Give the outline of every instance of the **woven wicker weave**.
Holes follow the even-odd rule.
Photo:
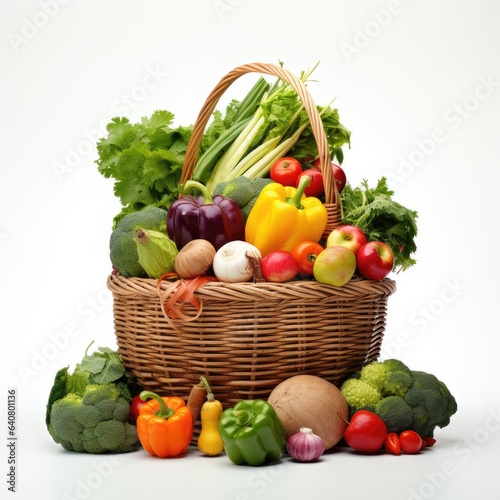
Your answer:
[[[166,394],[175,394],[187,399],[192,386],[199,381],[200,375],[206,375],[217,398],[227,407],[243,399],[266,398],[278,383],[296,374],[313,374],[337,384],[367,363],[378,357],[385,329],[388,297],[395,291],[395,281],[388,279],[374,281],[355,278],[341,288],[304,280],[281,283],[247,283],[229,284],[216,281],[208,281],[194,293],[202,305],[201,315],[189,304],[184,311],[197,319],[186,320],[166,318],[162,309],[162,303],[175,287],[175,283],[163,282],[159,285],[155,279],[127,278],[112,275],[107,279],[114,298],[114,320],[118,347],[124,363],[143,388]],[[188,180],[192,174],[200,141],[207,123],[220,97],[234,80],[248,72],[258,72],[277,76],[290,83],[299,94],[309,115],[319,151],[325,186],[325,202],[329,215],[327,234],[340,223],[339,197],[333,181],[327,142],[320,117],[306,87],[298,78],[281,68],[273,65],[257,63],[238,67],[223,78],[208,98],[197,119],[188,148],[181,182]]]

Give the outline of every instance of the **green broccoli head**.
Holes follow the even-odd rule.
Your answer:
[[[245,221],[246,220],[258,196],[266,184],[273,182],[271,179],[258,177],[251,179],[242,175],[231,180],[218,183],[214,189],[213,195],[220,195],[234,200],[242,212]]]
[[[56,443],[71,451],[94,453],[115,452],[125,452],[133,450],[137,441],[136,427],[128,422],[130,414],[130,405],[121,395],[119,390],[113,382],[105,384],[89,384],[82,396],[76,393],[69,393],[52,404],[48,428],[50,434]]]
[[[235,201],[240,208],[244,207],[248,203],[254,198],[255,194],[252,187],[250,178],[239,176],[234,179],[217,184],[212,195],[221,195]]]

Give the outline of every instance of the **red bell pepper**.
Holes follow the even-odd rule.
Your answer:
[[[167,231],[169,236],[176,244],[179,250],[190,241],[194,239],[204,239],[212,243],[216,250],[229,241],[245,239],[245,222],[239,206],[231,199],[218,195],[212,197],[205,186],[199,182],[189,180],[181,188],[181,197],[173,202],[168,210],[167,221]],[[196,197],[187,194],[197,189],[202,195]]]

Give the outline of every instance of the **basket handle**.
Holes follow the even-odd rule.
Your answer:
[[[310,120],[311,127],[318,149],[320,162],[319,167],[323,177],[325,200],[325,205],[339,205],[339,197],[335,181],[334,182],[327,140],[322,121],[316,106],[310,94],[303,81],[290,72],[276,65],[263,63],[253,63],[236,67],[220,80],[205,102],[195,122],[190,140],[187,147],[181,178],[182,184],[191,178],[195,167],[197,154],[205,129],[220,98],[232,83],[240,77],[248,73],[256,72],[275,76],[288,83],[296,91],[302,102]]]

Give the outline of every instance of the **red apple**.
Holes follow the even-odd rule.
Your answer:
[[[261,268],[263,276],[266,281],[282,283],[293,279],[299,274],[299,265],[291,252],[283,250],[270,252],[261,259]]]
[[[343,189],[345,186],[347,181],[345,172],[344,171],[340,166],[333,163],[332,162],[333,173],[334,177],[337,187],[338,192],[340,193]]]
[[[326,247],[333,246],[344,246],[352,250],[355,255],[362,246],[368,242],[365,234],[359,227],[352,225],[342,225],[332,230],[327,239]]]
[[[385,243],[378,241],[370,241],[361,247],[357,254],[357,268],[359,273],[366,279],[380,280],[384,278],[392,271],[394,264],[394,256],[392,251]]]
[[[350,249],[344,246],[331,246],[326,248],[318,254],[314,262],[313,271],[314,278],[319,282],[328,284],[339,287],[344,285],[350,280],[354,273],[356,268],[356,257]]]
[[[331,161],[332,170],[335,182],[337,186],[337,189],[339,193],[343,190],[347,182],[345,171],[338,165],[332,162]],[[320,161],[318,157],[312,164],[314,167],[319,169]]]

